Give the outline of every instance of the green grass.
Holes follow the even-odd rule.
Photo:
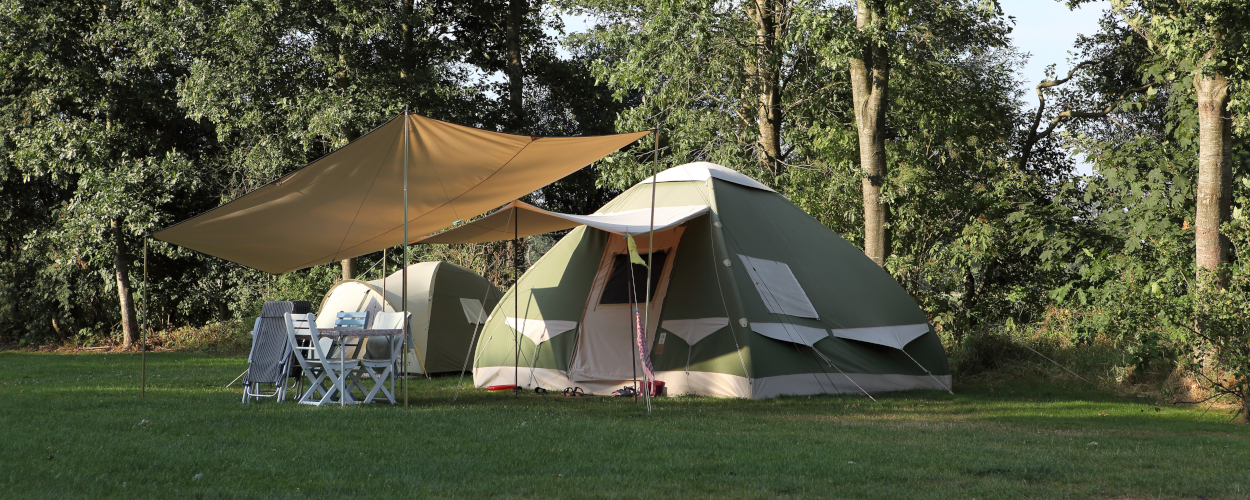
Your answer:
[[[757,401],[687,398],[658,399],[651,415],[630,400],[498,395],[470,389],[452,404],[455,377],[411,382],[411,411],[387,405],[318,408],[287,403],[239,404],[239,387],[221,388],[245,368],[243,359],[186,354],[148,354],[148,397],[139,399],[137,354],[62,355],[0,352],[0,497],[29,498],[105,497],[254,498],[290,497],[515,498],[1014,498],[1250,498],[1250,427],[1230,423],[1227,411],[1168,406],[1096,392],[1015,384],[956,386],[957,394],[917,392],[882,395],[875,404],[862,396],[796,397]]]

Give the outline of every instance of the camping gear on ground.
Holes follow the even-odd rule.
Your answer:
[[[649,388],[651,397],[658,397],[666,395],[665,388],[665,382],[660,380],[656,380],[652,381],[648,381],[645,385]]]
[[[948,388],[951,376],[942,344],[911,296],[886,272],[856,248],[772,189],[745,175],[719,165],[701,162],[671,168],[629,189],[590,216],[538,213],[519,204],[508,205],[520,227],[500,223],[496,213],[478,220],[526,235],[525,216],[537,227],[581,222],[526,272],[493,311],[479,338],[473,369],[476,386],[513,383],[552,389],[577,385],[594,394],[606,394],[641,377],[643,370],[634,341],[632,307],[639,307],[646,321],[644,337],[656,379],[666,383],[668,393],[753,398],[787,395]],[[452,229],[436,236],[445,241],[489,233],[481,226]],[[652,261],[650,289],[645,289],[647,268],[630,261],[627,236],[631,234],[643,261]],[[652,188],[655,192],[655,236],[650,238]],[[520,333],[519,351],[512,340]]]
[[[407,310],[411,315],[408,325],[410,340],[406,363],[407,374],[458,372],[465,367],[476,335],[502,294],[484,278],[470,270],[447,262],[436,261],[412,264],[408,269],[408,299]],[[369,281],[345,280],[338,283],[325,295],[319,310],[318,327],[331,328],[337,312],[395,312],[403,309],[401,294],[403,283],[401,269],[384,279]],[[366,343],[365,351],[373,358],[388,358],[387,343],[379,338]]]
[[[286,385],[290,365],[293,361],[290,344],[287,337],[284,315],[288,313],[307,313],[311,306],[309,302],[272,301],[265,303],[251,333],[252,343],[248,358],[249,366],[243,382],[243,403],[247,403],[256,398],[275,397],[278,402],[285,399]],[[271,384],[274,388],[272,393],[266,394],[260,391],[260,384]]]
[[[502,384],[500,385],[494,385],[486,387],[488,392],[496,392],[511,391],[515,390],[518,386],[511,384]]]
[[[373,381],[374,385],[367,393],[364,399],[364,403],[371,403],[380,390],[391,404],[395,404],[394,391],[394,376],[399,370],[399,353],[401,352],[404,335],[400,334],[385,338],[371,338],[368,342],[380,341],[386,344],[383,357],[374,357],[367,355],[360,359],[360,367],[359,372],[365,374]],[[412,313],[377,312],[372,325],[372,330],[395,330],[406,331],[405,325],[406,319]],[[390,385],[389,390],[385,383],[389,381]]]

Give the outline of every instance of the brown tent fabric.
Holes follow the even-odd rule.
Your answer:
[[[603,136],[554,138],[511,135],[451,124],[406,112],[338,150],[294,172],[208,212],[153,234],[155,238],[274,274],[278,274],[365,254],[403,243],[404,133],[408,135],[409,238],[429,234],[483,213],[555,181],[650,133],[644,132]]]
[[[564,218],[561,214],[550,212],[518,200],[512,202],[486,217],[447,231],[418,239],[413,243],[432,244],[473,243],[493,242],[512,239],[516,237],[524,237],[573,228],[583,223]]]

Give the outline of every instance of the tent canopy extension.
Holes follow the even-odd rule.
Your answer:
[[[475,335],[501,297],[501,293],[483,277],[465,268],[444,261],[415,263],[408,267],[408,312],[412,313],[409,328],[411,340],[406,369],[411,374],[451,372],[462,370]],[[338,283],[323,298],[317,317],[318,328],[333,327],[337,312],[370,312],[370,323],[375,312],[399,312],[402,308],[402,269],[385,278],[371,281],[346,280]]]
[[[557,180],[646,135],[650,131],[605,136],[556,138],[510,135],[447,123],[406,112],[319,160],[217,208],[153,234],[155,238],[275,274],[358,256],[403,244],[405,169],[408,177],[408,222],[410,235],[425,235],[481,214]]]
[[[752,178],[718,165],[698,163],[673,167],[628,190],[590,216],[553,215],[558,219],[581,223],[530,268],[498,304],[480,335],[474,368],[475,385],[514,384],[515,335],[520,332],[519,385],[561,389],[575,385],[600,395],[629,384],[642,373],[632,342],[632,306],[645,298],[646,270],[629,262],[624,234],[632,234],[642,254],[653,253],[651,302],[646,326],[649,352],[659,381],[665,381],[669,394],[693,394],[764,399],[776,395],[948,388],[951,376],[943,348],[922,310],[895,280],[856,248],[777,193]],[[655,189],[656,233],[648,238],[652,185]],[[465,227],[439,234],[447,239],[470,234]],[[526,235],[526,216],[520,216],[521,233]],[[615,217],[624,227],[603,224]],[[482,220],[509,216],[502,211]]]
[[[647,232],[652,229],[660,230],[675,226],[706,213],[709,207],[705,205],[697,205],[673,207],[657,207],[652,218],[652,211],[648,208],[609,213],[585,215],[575,215],[550,212],[518,200],[508,204],[490,215],[451,230],[418,239],[415,243],[436,244],[475,243],[499,241],[541,234],[585,225],[611,233],[635,235]]]

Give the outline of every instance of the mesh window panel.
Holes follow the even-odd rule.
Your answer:
[[[628,254],[618,254],[614,256],[612,271],[605,285],[599,304],[603,305],[614,304],[626,304],[631,302],[632,286],[644,286],[647,279],[647,267],[630,263]],[[653,268],[650,297],[655,297],[660,273],[664,268],[667,256],[667,251],[658,251],[653,254]],[[646,295],[640,293],[637,298],[638,303],[646,301]],[[630,268],[634,276],[632,284],[630,278]],[[645,262],[648,256],[640,254]]]

